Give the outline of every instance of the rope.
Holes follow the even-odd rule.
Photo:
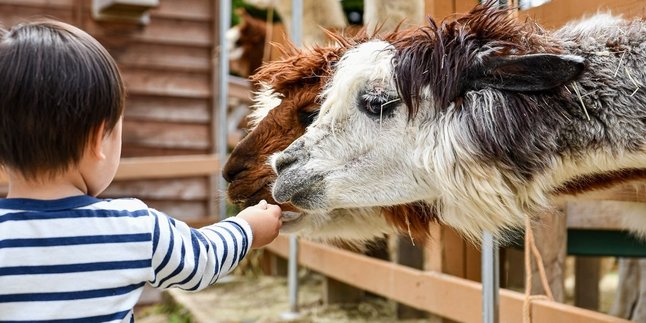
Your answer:
[[[525,222],[525,243],[524,248],[525,274],[525,292],[522,312],[523,316],[523,323],[531,323],[531,302],[535,300],[546,300],[553,301],[554,299],[546,274],[542,258],[536,246],[529,217],[526,217]],[[530,254],[533,255],[536,261],[542,285],[546,295],[531,295],[532,279],[531,261]]]

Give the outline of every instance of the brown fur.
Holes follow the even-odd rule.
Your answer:
[[[618,184],[624,183],[637,180],[646,180],[646,169],[639,169],[631,168],[629,169],[624,169],[607,173],[602,173],[580,177],[571,180],[554,190],[554,194],[559,195],[575,195],[585,193],[590,191],[608,189]]]
[[[243,77],[247,77],[251,75],[262,65],[265,45],[266,30],[267,26],[265,21],[260,19],[255,18],[250,15],[243,9],[239,9],[238,12],[241,20],[240,25],[240,37],[236,44],[237,47],[241,47],[243,51],[242,57],[238,60],[232,62],[231,66],[231,70]]]

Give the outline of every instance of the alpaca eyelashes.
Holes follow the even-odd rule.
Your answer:
[[[360,110],[361,111],[371,117],[381,119],[392,116],[396,107],[398,106],[401,101],[400,97],[378,95],[366,93],[360,96],[358,105]]]

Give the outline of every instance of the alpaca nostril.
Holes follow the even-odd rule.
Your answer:
[[[225,180],[229,183],[233,182],[238,175],[243,171],[247,169],[247,167],[241,163],[235,163],[227,162],[222,172],[222,175]]]
[[[274,166],[276,173],[279,174],[284,170],[295,163],[297,159],[294,155],[286,153],[282,153],[276,158]]]

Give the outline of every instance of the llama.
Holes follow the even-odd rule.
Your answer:
[[[262,65],[265,47],[266,27],[266,21],[255,18],[250,15],[243,9],[239,9],[237,12],[241,20],[239,24],[231,28],[227,31],[226,36],[230,60],[231,62],[230,67],[230,71],[243,77],[249,77]]]
[[[331,29],[342,29],[348,26],[340,1],[303,0],[303,11],[302,42],[304,46],[323,45],[330,41],[327,37],[325,33],[320,27]],[[281,17],[284,26],[287,33],[291,33],[292,13],[292,0],[245,0],[245,2],[256,7],[266,9],[273,6]]]
[[[491,3],[479,6],[463,17],[437,25],[433,21],[419,33],[391,42],[375,40],[358,45],[344,54],[324,92],[319,116],[303,135],[282,152],[271,157],[272,167],[278,176],[273,188],[274,199],[280,203],[289,203],[309,212],[322,212],[342,208],[385,206],[421,202],[435,210],[442,221],[476,241],[485,229],[503,238],[506,231],[523,225],[526,218],[537,215],[549,206],[555,197],[580,193],[646,177],[646,72],[643,68],[646,55],[646,23],[642,20],[626,21],[603,13],[549,33],[534,24],[513,19],[506,10],[495,9]],[[646,217],[640,216],[635,231],[646,236]]]
[[[269,155],[282,150],[303,134],[316,117],[319,107],[318,97],[331,73],[333,66],[347,49],[369,39],[365,33],[361,32],[351,38],[330,34],[341,46],[325,47],[316,46],[310,49],[298,49],[289,43],[281,50],[286,58],[265,64],[250,78],[254,83],[261,84],[261,90],[254,95],[255,108],[250,117],[251,131],[233,150],[223,169],[223,175],[230,184],[227,191],[229,198],[240,205],[246,206],[255,204],[262,199],[273,202],[270,185],[275,179],[275,175],[267,162]],[[434,219],[431,212],[420,205],[414,204],[380,208],[345,209],[328,212],[311,212],[306,214],[289,204],[282,204],[285,222],[282,231],[325,240],[339,239],[357,241],[369,240],[387,233],[398,231],[409,234],[419,241],[426,237],[429,224]],[[411,30],[384,34],[383,39],[392,40]]]

